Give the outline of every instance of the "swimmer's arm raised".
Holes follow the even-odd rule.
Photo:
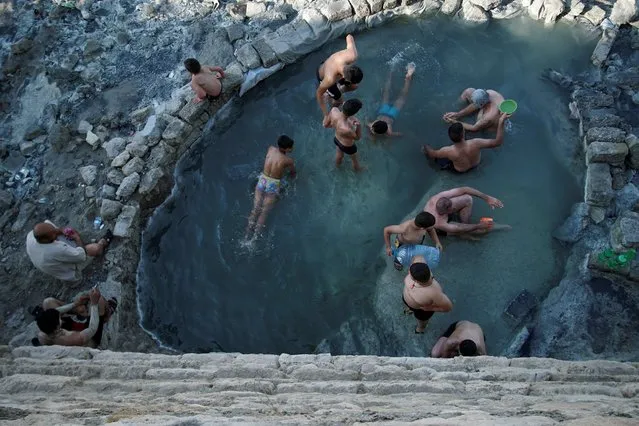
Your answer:
[[[500,116],[496,137],[493,139],[475,139],[476,143],[482,148],[492,148],[497,147],[502,145],[504,140],[504,125],[505,121],[508,117],[507,113]]]
[[[356,47],[354,38],[350,33],[346,38],[346,43],[347,45],[345,53],[346,53],[343,58],[345,61],[350,63],[356,61],[358,57],[358,53]]]

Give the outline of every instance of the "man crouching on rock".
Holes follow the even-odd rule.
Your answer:
[[[72,303],[66,304],[54,298],[48,298],[43,301],[42,307],[35,308],[33,313],[40,331],[37,338],[32,341],[35,346],[45,345],[83,346],[97,347],[101,342],[102,334],[104,325],[109,319],[117,307],[117,301],[113,298],[106,302],[97,288],[93,288],[88,294],[79,294]],[[86,302],[90,302],[88,308]]]
[[[189,58],[184,61],[185,68],[191,75],[191,86],[196,95],[192,102],[198,103],[206,99],[212,100],[218,98],[222,92],[223,89],[221,79],[224,78],[224,72],[222,68],[218,66],[210,66],[206,65],[202,66],[195,58]]]
[[[81,271],[89,264],[93,257],[102,255],[105,249],[110,243],[113,237],[112,233],[109,229],[97,243],[84,244],[77,231],[69,227],[61,229],[47,219],[45,222],[36,224],[33,230],[29,232],[26,238],[26,250],[29,257],[35,267],[44,273],[64,281],[79,281],[81,277]]]

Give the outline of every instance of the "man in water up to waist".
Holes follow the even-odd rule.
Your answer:
[[[341,102],[342,91],[352,91],[357,88],[363,77],[362,70],[353,63],[358,59],[358,55],[353,36],[349,34],[346,38],[346,49],[340,51],[333,54],[322,64],[317,68],[316,75],[319,85],[316,91],[316,99],[325,117],[329,113],[325,103],[324,96],[326,94],[335,101]]]
[[[278,146],[269,146],[265,160],[263,171],[260,175],[255,189],[254,206],[248,220],[248,224],[245,235],[245,240],[253,239],[255,231],[258,235],[263,230],[268,215],[274,204],[277,200],[280,192],[281,180],[286,170],[290,171],[291,176],[295,176],[296,172],[294,160],[287,155],[293,150],[294,141],[289,137],[285,135],[281,135],[278,139]]]
[[[496,137],[494,139],[474,138],[467,141],[464,128],[462,124],[458,122],[450,125],[448,132],[449,137],[453,143],[453,145],[446,146],[437,150],[433,149],[428,145],[424,145],[422,151],[428,158],[434,158],[437,164],[443,169],[447,169],[455,172],[462,173],[466,172],[478,166],[481,160],[481,150],[484,149],[500,147],[503,143],[504,137],[504,124],[509,115],[502,113],[499,119]]]
[[[438,340],[431,352],[431,356],[435,358],[451,358],[459,355],[466,356],[479,356],[487,354],[484,334],[481,328],[478,324],[468,321],[459,321],[451,324]]]
[[[414,219],[406,221],[398,225],[391,225],[384,228],[384,238],[387,256],[395,256],[394,263],[396,269],[401,270],[410,264],[415,256],[422,256],[431,269],[436,268],[439,262],[442,247],[434,227],[435,223],[435,219],[432,214],[425,212],[421,212]],[[423,245],[426,233],[428,234],[435,244],[435,247]],[[390,238],[393,233],[397,236],[392,248]]]
[[[417,326],[414,331],[418,334],[423,334],[429,320],[435,312],[447,312],[451,311],[453,306],[451,301],[444,293],[439,283],[433,277],[430,270],[423,257],[418,256],[413,259],[408,273],[404,280],[404,287],[402,299],[408,310],[413,313],[417,322]]]
[[[461,97],[462,102],[469,103],[466,107],[457,112],[448,112],[444,114],[443,119],[450,124],[460,122],[466,131],[477,132],[484,130],[492,131],[496,131],[501,113],[498,106],[504,101],[504,97],[499,93],[493,90],[489,90],[469,88],[462,92]],[[477,119],[474,125],[459,121],[463,118],[477,112]]]
[[[323,126],[327,128],[335,128],[335,134],[333,142],[336,146],[336,152],[335,163],[338,168],[341,164],[345,153],[351,158],[354,170],[358,171],[362,170],[357,155],[358,150],[355,142],[361,139],[361,123],[353,116],[361,109],[362,103],[357,99],[350,99],[343,104],[342,110],[336,107],[332,108],[328,116],[324,117]]]

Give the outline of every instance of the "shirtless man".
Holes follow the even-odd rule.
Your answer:
[[[460,122],[466,131],[475,132],[485,130],[496,131],[497,129],[500,116],[499,105],[504,101],[504,97],[499,93],[493,90],[489,90],[469,88],[462,92],[461,97],[461,101],[469,103],[466,107],[457,112],[448,112],[444,114],[443,119],[450,124]],[[459,121],[463,118],[474,113],[478,112],[476,121],[474,125]]]
[[[360,171],[362,168],[358,160],[357,149],[355,142],[361,139],[361,123],[353,116],[361,109],[362,103],[357,99],[350,99],[344,103],[341,111],[338,107],[333,107],[330,112],[323,120],[323,126],[327,128],[335,128],[334,144],[336,145],[336,152],[335,163],[338,168],[341,164],[346,153],[352,160],[353,167],[355,171]]]
[[[383,103],[378,111],[378,115],[375,121],[369,122],[367,126],[371,135],[374,139],[376,135],[397,136],[403,135],[397,132],[393,132],[392,126],[400,111],[403,107],[405,103],[415,70],[415,64],[411,62],[407,66],[407,70],[403,89],[393,105],[389,103],[390,89],[392,73],[390,73],[383,92]]]
[[[425,259],[430,268],[434,269],[439,263],[440,254],[443,249],[433,225],[435,224],[435,219],[432,214],[425,212],[421,212],[414,219],[408,220],[399,225],[391,225],[384,228],[384,238],[387,256],[395,256],[394,263],[395,268],[400,271],[411,262],[414,257],[421,256]],[[427,246],[423,244],[427,232],[435,244],[435,247]],[[392,249],[390,239],[392,234],[396,234],[397,236]]]
[[[296,173],[294,160],[287,155],[293,150],[294,141],[289,137],[285,135],[281,135],[278,139],[278,146],[269,146],[264,164],[263,171],[260,175],[255,189],[254,206],[248,220],[248,224],[245,235],[247,241],[261,232],[264,227],[267,217],[274,204],[277,200],[280,192],[281,180],[286,170],[290,170],[290,175],[294,177]]]
[[[67,304],[57,299],[49,297],[44,300],[41,306],[35,308],[33,312],[41,331],[32,342],[34,346],[55,344],[76,346],[77,345],[96,347],[100,346],[104,325],[115,311],[117,307],[117,301],[114,297],[107,301],[103,298],[97,290],[98,300],[98,311],[99,319],[98,326],[94,334],[87,339],[80,332],[87,330],[91,327],[90,318],[90,308],[88,304],[91,299],[92,291],[79,294],[72,303]],[[54,332],[49,331],[56,325]],[[91,334],[91,330],[85,334]]]
[[[184,66],[191,75],[191,86],[196,95],[192,102],[198,103],[206,99],[212,100],[220,96],[222,92],[222,83],[220,79],[224,78],[224,72],[222,68],[218,66],[202,66],[195,58],[189,58],[184,61]]]
[[[100,316],[105,316],[105,305],[100,306],[101,296],[98,288],[93,288],[89,293],[89,299],[90,303],[89,308],[90,319],[88,327],[81,331],[70,331],[62,328],[61,314],[68,312],[72,309],[79,306],[82,302],[87,303],[82,297],[78,299],[72,304],[61,306],[56,308],[42,304],[44,309],[37,314],[36,321],[39,329],[38,340],[41,345],[86,346],[96,346],[94,338],[99,330],[100,322]]]
[[[446,169],[460,173],[466,172],[478,166],[481,160],[481,149],[494,148],[503,145],[504,133],[504,122],[510,116],[506,114],[501,114],[498,124],[496,137],[493,139],[476,138],[468,140],[465,139],[465,131],[463,125],[459,122],[451,124],[448,131],[449,138],[453,141],[453,144],[436,150],[427,145],[423,146],[422,151],[428,158],[434,158],[436,162],[442,169]]]
[[[424,211],[431,213],[435,218],[435,229],[449,235],[463,236],[472,239],[472,235],[479,235],[487,233],[493,230],[510,229],[510,225],[500,225],[495,223],[491,220],[485,221],[481,221],[476,224],[470,223],[473,204],[473,196],[481,198],[492,208],[503,208],[503,203],[499,200],[470,187],[461,187],[441,192],[430,198],[424,208]],[[455,221],[451,221],[449,216],[454,214],[459,217]]]
[[[468,321],[460,321],[451,324],[437,342],[431,352],[431,356],[435,358],[452,358],[458,355],[467,356],[478,356],[487,354],[485,343],[484,334],[481,328],[478,324]]]
[[[316,99],[325,117],[329,113],[325,103],[324,97],[326,93],[333,101],[340,101],[342,92],[352,91],[357,88],[363,77],[362,70],[353,63],[358,59],[358,55],[353,36],[349,34],[346,38],[346,49],[340,51],[333,54],[323,63],[317,68],[316,75],[319,85],[316,91]]]
[[[417,321],[417,326],[414,330],[416,334],[423,334],[429,320],[435,312],[448,312],[452,310],[453,304],[444,293],[439,283],[434,279],[428,266],[422,256],[416,256],[413,260],[407,275],[404,280],[403,302],[406,306],[414,315]]]

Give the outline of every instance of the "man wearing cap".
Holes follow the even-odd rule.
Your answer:
[[[473,132],[478,132],[484,130],[493,131],[497,131],[500,116],[499,105],[504,101],[504,97],[499,93],[493,90],[489,90],[469,88],[462,92],[461,96],[461,100],[469,105],[457,112],[448,112],[444,114],[443,119],[450,124],[460,122],[466,131]],[[477,119],[475,124],[470,124],[459,121],[463,118],[477,112]]]

